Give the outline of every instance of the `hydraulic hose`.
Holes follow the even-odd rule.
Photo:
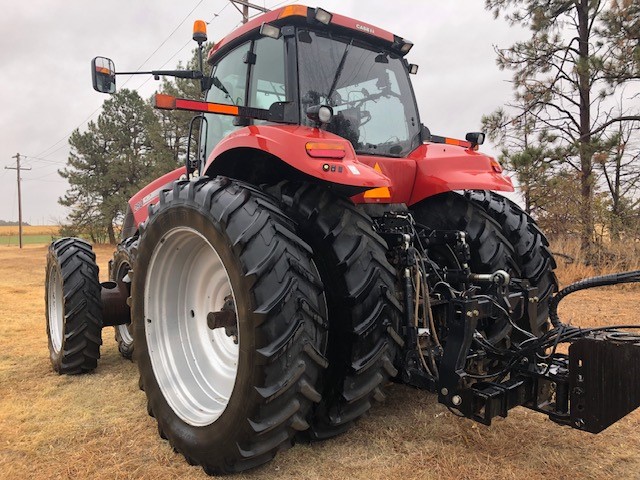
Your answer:
[[[566,324],[560,321],[557,311],[561,300],[570,294],[580,290],[597,287],[628,283],[640,282],[640,270],[598,276],[582,280],[574,283],[563,289],[554,296],[549,303],[549,315],[551,323],[556,329]]]

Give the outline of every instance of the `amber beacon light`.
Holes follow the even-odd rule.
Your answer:
[[[201,44],[207,41],[207,30],[206,23],[202,20],[195,20],[193,27],[193,40]]]

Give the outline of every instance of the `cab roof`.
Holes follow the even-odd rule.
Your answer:
[[[278,27],[294,23],[327,28],[333,27],[339,30],[349,30],[360,38],[378,43],[388,44],[388,46],[397,48],[403,55],[407,53],[413,44],[397,36],[386,30],[352,18],[337,14],[328,12],[320,8],[313,8],[297,4],[282,7],[258,16],[236,29],[216,43],[210,51],[208,56],[209,60],[219,51],[239,40],[246,35],[259,30],[264,23]]]

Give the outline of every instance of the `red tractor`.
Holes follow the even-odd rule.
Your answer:
[[[640,338],[604,329],[579,329],[562,324],[557,317],[555,263],[547,241],[530,216],[496,192],[514,190],[495,159],[478,152],[484,134],[471,132],[464,141],[434,136],[421,123],[409,75],[418,70],[405,59],[413,43],[380,28],[318,8],[292,5],[261,15],[225,37],[209,52],[210,77],[199,71],[152,71],[153,76],[169,75],[201,81],[203,100],[192,100],[156,95],[157,108],[195,111],[201,139],[184,166],[152,182],[130,200],[120,244],[110,265],[110,281],[100,284],[94,255],[89,244],[73,237],[54,242],[49,249],[46,288],[49,346],[54,369],[62,374],[84,373],[96,369],[103,326],[115,326],[121,354],[136,359],[150,414],[157,419],[160,435],[188,460],[213,474],[241,471],[267,462],[296,438],[323,439],[342,433],[384,396],[390,379],[437,393],[440,402],[460,414],[486,424],[519,404],[547,414],[556,422],[596,433],[639,406]],[[112,61],[98,56],[92,63],[94,89],[113,94],[117,72]],[[207,36],[197,21],[194,37],[201,47]],[[558,343],[571,343],[568,355],[556,352]]]

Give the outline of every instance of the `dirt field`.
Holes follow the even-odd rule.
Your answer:
[[[50,369],[44,319],[44,273],[46,246],[28,246],[21,251],[14,247],[0,247],[0,479],[127,479],[208,478],[199,467],[191,467],[158,436],[154,420],[146,414],[144,393],[138,390],[136,365],[120,358],[113,337],[113,329],[105,329],[101,361],[95,373],[79,377],[58,376]],[[518,408],[489,428],[455,417],[437,403],[433,395],[394,384],[385,405],[378,407],[346,434],[334,440],[310,446],[301,444],[277,456],[273,463],[235,478],[374,479],[474,479],[479,478],[511,479],[532,478],[576,479],[640,478],[640,410],[632,414],[596,437],[555,425],[541,414]],[[639,323],[636,309],[640,292],[635,286],[576,294],[564,301],[561,315],[575,324]],[[97,250],[103,278],[113,248],[100,246]]]

